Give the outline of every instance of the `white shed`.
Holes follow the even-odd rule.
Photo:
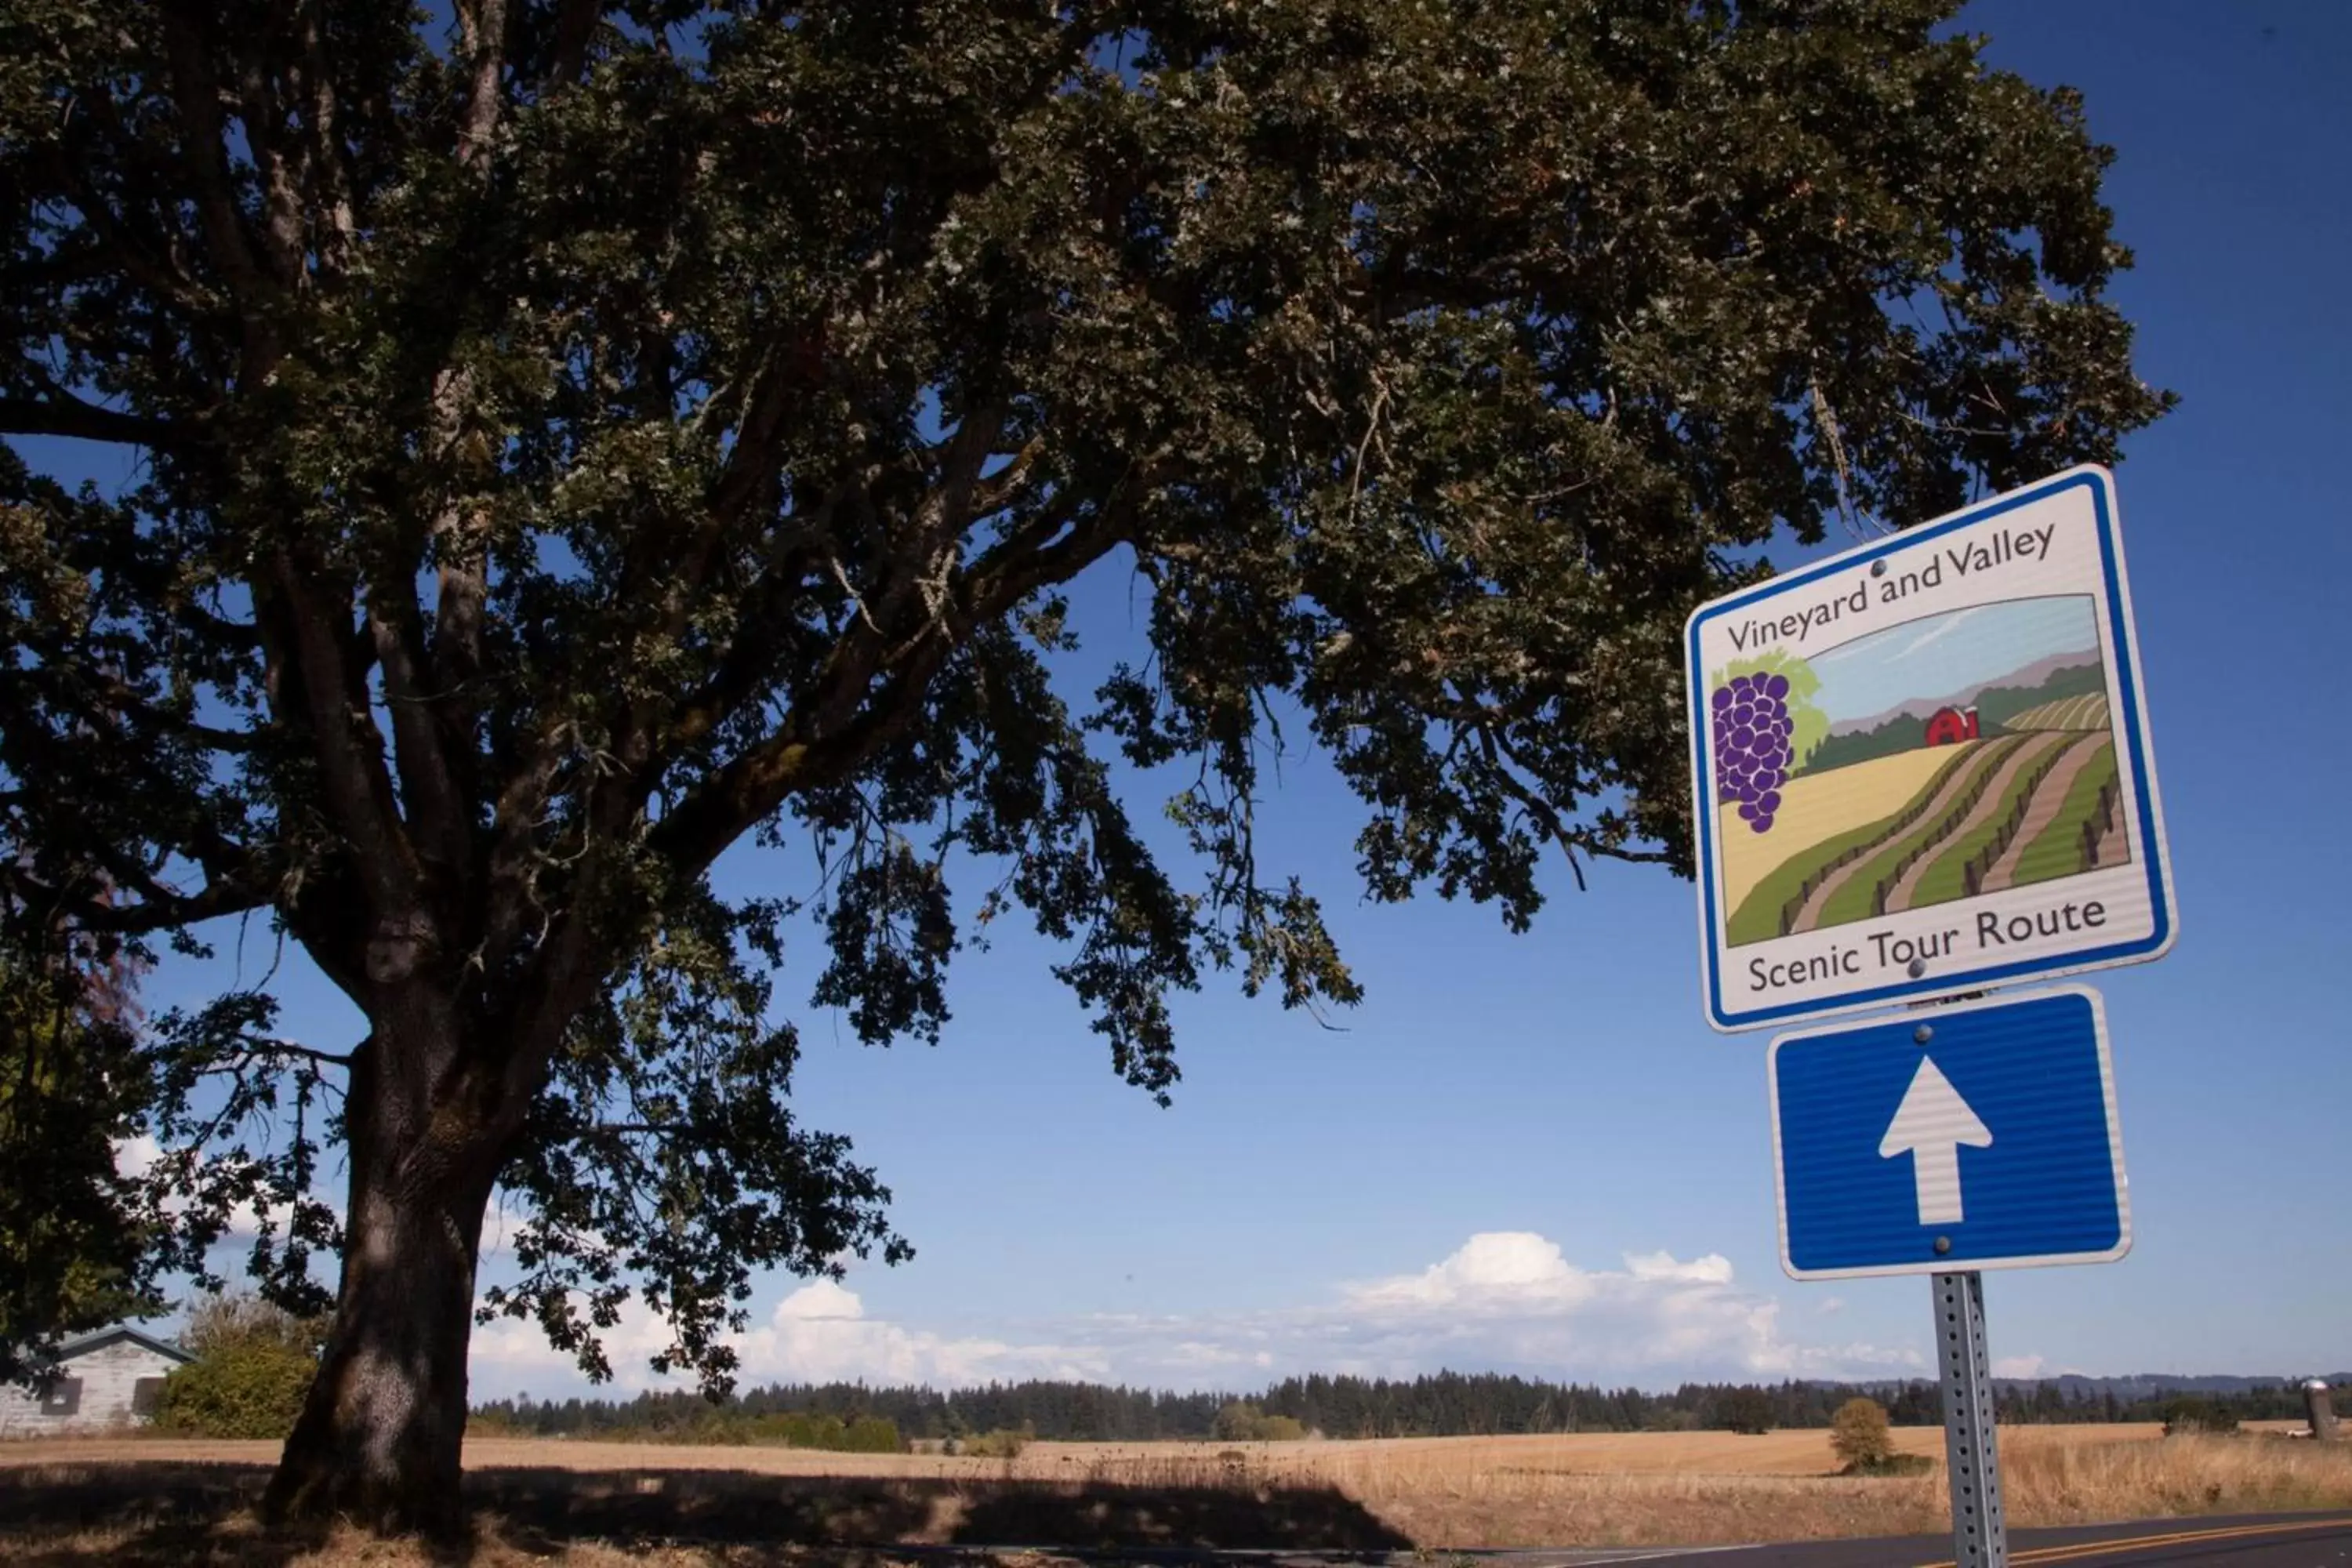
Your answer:
[[[147,1424],[156,1413],[166,1374],[195,1359],[179,1347],[120,1324],[60,1345],[57,1367],[43,1387],[0,1386],[0,1438],[97,1433]]]

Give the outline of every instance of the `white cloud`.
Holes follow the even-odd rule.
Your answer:
[[[1558,1244],[1532,1232],[1494,1232],[1473,1236],[1456,1253],[1419,1273],[1357,1285],[1343,1290],[1343,1312],[1276,1314],[1293,1363],[1403,1376],[1445,1364],[1486,1366],[1565,1378],[1782,1373],[1801,1367],[1806,1355],[1779,1334],[1776,1302],[1733,1289],[1733,1266],[1717,1254],[1683,1261],[1664,1251],[1626,1255],[1619,1269],[1589,1269],[1568,1261]]]
[[[738,1385],[848,1381],[956,1386],[1028,1377],[1103,1381],[1113,1372],[1098,1346],[1019,1344],[995,1338],[950,1336],[869,1318],[858,1295],[835,1281],[822,1279],[803,1285],[779,1300],[766,1321],[730,1339],[740,1358]],[[477,1394],[488,1396],[578,1381],[571,1356],[551,1349],[534,1324],[515,1320],[502,1320],[474,1332],[470,1368]],[[619,1391],[626,1394],[650,1388],[691,1386],[691,1379],[652,1373],[647,1362],[670,1342],[667,1327],[636,1300],[623,1309],[618,1324],[599,1332]]]
[[[1634,1279],[1642,1280],[1667,1280],[1695,1283],[1728,1285],[1734,1277],[1729,1261],[1718,1255],[1710,1254],[1686,1263],[1677,1261],[1664,1251],[1653,1254],[1626,1256],[1625,1262]]]
[[[1994,1358],[1992,1363],[1992,1373],[1995,1377],[2019,1379],[2035,1379],[2043,1376],[2047,1363],[2044,1357],[2037,1354]]]
[[[1017,1344],[998,1338],[947,1336],[866,1317],[860,1296],[835,1281],[820,1280],[800,1287],[777,1305],[767,1326],[753,1329],[738,1342],[743,1365],[754,1381],[820,1382],[865,1380],[947,1386],[1024,1377],[1098,1379],[1109,1376],[1109,1363],[1098,1349],[1081,1345]]]
[[[1304,1371],[1406,1377],[1444,1368],[1505,1371],[1553,1379],[1669,1384],[1679,1380],[1917,1375],[1926,1368],[1917,1352],[1858,1343],[1822,1346],[1790,1335],[1773,1297],[1739,1288],[1728,1259],[1711,1254],[1685,1260],[1663,1251],[1627,1255],[1615,1268],[1586,1268],[1570,1261],[1558,1243],[1530,1232],[1478,1233],[1448,1257],[1421,1270],[1341,1286],[1324,1302],[1251,1313],[1186,1315],[1107,1314],[977,1333],[947,1333],[869,1316],[856,1290],[826,1279],[797,1287],[736,1342],[742,1382],[858,1380],[951,1386],[1036,1376],[1240,1390]],[[488,1393],[539,1387],[569,1366],[526,1324],[505,1322],[476,1333],[476,1386]],[[634,1305],[606,1339],[617,1378],[625,1391],[655,1384],[643,1363],[667,1340],[658,1324]]]
[[[1418,1275],[1398,1277],[1348,1288],[1347,1298],[1356,1306],[1374,1312],[1407,1313],[1424,1308],[1468,1308],[1486,1310],[1538,1306],[1573,1307],[1591,1298],[1594,1278],[1568,1263],[1558,1245],[1530,1232],[1498,1232],[1477,1234],[1454,1254]]]
[[[1777,1300],[1737,1288],[1732,1264],[1718,1254],[1681,1260],[1664,1251],[1626,1255],[1618,1269],[1586,1269],[1568,1261],[1558,1244],[1533,1233],[1501,1232],[1475,1235],[1451,1257],[1419,1273],[1353,1287],[1344,1294],[1349,1310],[1337,1320],[1316,1313],[1291,1314],[1286,1327],[1296,1365],[1337,1364],[1402,1376],[1444,1364],[1486,1366],[1557,1378],[1666,1381],[1682,1377],[1830,1375],[1847,1371],[1885,1373],[1907,1370],[1917,1357],[1862,1345],[1825,1348],[1795,1343],[1781,1331]]]
[[[470,1393],[475,1398],[499,1397],[536,1389],[543,1394],[555,1388],[575,1393],[583,1381],[571,1353],[552,1348],[533,1321],[502,1318],[472,1331],[469,1359]],[[688,1387],[685,1380],[656,1376],[647,1361],[669,1343],[670,1335],[659,1320],[634,1298],[624,1309],[615,1326],[597,1331],[614,1374],[614,1384],[625,1395],[653,1387]]]
[[[1978,605],[1954,612],[1942,619],[1888,658],[1887,662],[1898,662],[1906,658],[1957,631],[1987,606]]]

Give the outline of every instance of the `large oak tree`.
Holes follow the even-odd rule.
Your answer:
[[[271,1502],[431,1525],[453,1509],[473,1314],[528,1314],[586,1363],[633,1283],[676,1328],[671,1363],[722,1383],[747,1276],[898,1243],[874,1176],[789,1108],[795,1039],[770,997],[785,923],[814,920],[828,947],[808,995],[873,1042],[940,1031],[949,961],[988,920],[1022,913],[1061,946],[1056,968],[1128,1079],[1155,1093],[1173,1082],[1169,998],[1219,966],[1296,1005],[1358,995],[1314,902],[1252,829],[1268,725],[1297,716],[1363,800],[1360,876],[1372,899],[1467,893],[1526,925],[1544,854],[1686,862],[1676,627],[1696,600],[1760,571],[1755,546],[1848,516],[1907,521],[2115,446],[2158,411],[2104,289],[2122,265],[2078,101],[1989,68],[1940,0],[480,0],[411,11],[370,0],[9,0],[0,7],[0,884],[25,929],[152,950],[242,914],[297,943],[367,1017],[360,1042],[281,1039],[266,988],[151,1020],[144,1037],[178,1264],[201,1268],[233,1205],[264,1211],[256,1271],[297,1308],[318,1252],[340,1257],[333,1333]],[[1065,589],[1088,572],[1133,574],[1146,629],[1085,703],[1057,696]],[[711,863],[749,834],[819,847],[829,877],[807,907],[714,894]],[[514,1281],[477,1296],[477,1246],[494,1186],[525,1208]],[[1175,769],[1174,837],[1138,828],[1114,782]],[[78,487],[65,437],[131,455],[124,483]],[[341,1214],[311,1195],[339,1143],[350,1184]]]

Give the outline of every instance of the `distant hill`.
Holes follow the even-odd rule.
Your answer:
[[[1941,696],[1912,699],[1879,712],[1832,725],[1832,736],[1881,729],[1895,718],[1907,716],[1923,721],[1944,707],[1963,708],[1974,702],[1981,710],[1989,695],[2012,689],[2020,691],[2038,689],[2069,670],[2085,670],[2094,678],[2091,685],[2075,691],[2052,692],[2051,697],[2080,694],[2080,690],[2101,689],[2099,654],[2095,648],[2051,655],[2001,676],[1967,686]]]
[[[2339,1393],[2352,1388],[2352,1371],[2333,1373],[2304,1374],[2286,1379],[2224,1374],[2186,1375],[2147,1373],[2105,1377],[2066,1374],[2046,1379],[1994,1379],[1997,1386],[2031,1390],[2046,1384],[2054,1384],[2067,1399],[2095,1398],[2110,1394],[2124,1401],[2181,1394],[2239,1395],[2278,1387],[2283,1382],[2299,1384],[2315,1374]]]
[[[2004,722],[2043,704],[2105,690],[2104,668],[2095,655],[2071,653],[2044,659],[2008,677],[1946,698],[1909,702],[1869,719],[1835,726],[1798,773],[1802,776],[1817,775],[1842,767],[1915,750],[1925,743],[1926,720],[1942,707],[1977,706],[1980,731],[1988,736],[1997,733]]]

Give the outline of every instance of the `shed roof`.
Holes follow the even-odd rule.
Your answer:
[[[154,1337],[129,1326],[118,1324],[65,1342],[58,1348],[57,1361],[62,1363],[127,1340],[143,1348],[183,1364],[192,1363],[196,1358],[180,1346]]]

